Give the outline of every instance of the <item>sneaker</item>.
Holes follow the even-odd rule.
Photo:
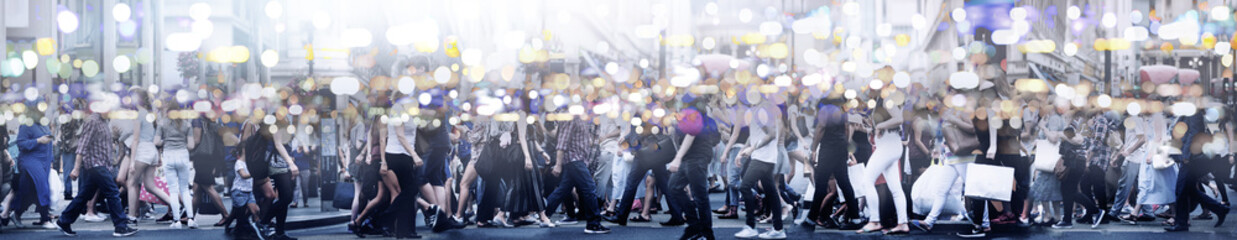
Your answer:
[[[189,219],[187,222],[186,226],[190,229],[198,229],[199,226],[198,225],[195,220],[196,219]]]
[[[174,229],[182,229],[185,227],[178,221],[176,221],[171,224],[170,224],[169,228]]]
[[[53,223],[53,221],[49,221],[47,222],[42,224],[42,228],[45,229],[57,229],[58,227],[56,223]]]
[[[748,239],[757,237],[760,233],[758,231],[749,226],[744,226],[743,230],[740,231],[733,236],[736,238]]]
[[[73,231],[70,224],[59,222],[61,221],[56,221],[55,225],[64,235],[73,237],[77,236],[77,232]]]
[[[87,214],[82,217],[82,219],[83,221],[95,223],[93,222],[101,222],[105,220],[105,219],[93,214]]]
[[[569,217],[564,217],[564,218],[557,221],[556,222],[557,225],[573,225],[578,223],[578,222],[575,218]]]
[[[963,238],[982,238],[986,237],[987,232],[980,228],[973,228],[967,232],[963,232],[957,233],[957,236]]]
[[[759,238],[762,239],[786,239],[786,235],[784,231],[782,230],[771,230],[764,233],[759,234]]]
[[[1073,228],[1073,223],[1072,223],[1068,221],[1059,221],[1059,222],[1051,226],[1052,228],[1057,229],[1068,229]]]
[[[1100,210],[1099,213],[1094,215],[1094,219],[1092,225],[1091,223],[1091,228],[1094,229],[1098,227],[1103,221],[1104,216],[1106,216],[1106,210]]]
[[[123,228],[115,229],[113,235],[115,237],[123,237],[130,236],[135,234],[139,231],[138,230],[130,227],[125,227]]]
[[[594,225],[590,225],[585,228],[584,232],[587,234],[605,234],[610,233],[610,229],[598,224]]]

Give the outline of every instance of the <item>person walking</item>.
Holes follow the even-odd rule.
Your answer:
[[[783,230],[781,201],[779,188],[775,186],[774,174],[776,170],[774,165],[778,162],[778,148],[782,145],[777,143],[780,136],[780,111],[766,100],[764,103],[754,107],[754,114],[764,115],[767,122],[758,122],[750,127],[750,138],[744,149],[740,151],[739,158],[751,158],[739,186],[739,190],[743,197],[747,212],[745,227],[733,236],[737,238],[753,238],[758,236],[762,239],[785,239],[786,235]],[[759,233],[755,228],[757,215],[756,210],[761,207],[754,195],[754,187],[757,182],[760,183],[765,194],[764,201],[764,209],[772,214],[773,229],[764,233]],[[740,164],[736,160],[736,165]]]
[[[688,107],[680,111],[678,119],[676,138],[680,139],[678,150],[674,158],[667,166],[668,170],[672,173],[668,183],[667,195],[673,203],[682,208],[688,225],[680,239],[693,239],[697,238],[714,239],[711,210],[708,197],[708,165],[715,158],[713,148],[719,143],[721,138],[714,119],[710,117],[704,105],[707,101],[707,97],[697,97],[693,95],[686,95],[682,100]],[[694,198],[689,198],[686,188],[689,188]]]
[[[17,208],[9,207],[17,211],[18,215],[31,205],[36,205],[36,210],[40,215],[40,220],[33,225],[40,226],[46,229],[55,229],[55,225],[51,221],[50,210],[52,201],[51,197],[52,193],[49,184],[49,175],[52,163],[53,139],[50,129],[37,120],[42,118],[42,112],[30,107],[26,113],[29,118],[27,123],[20,126],[16,142],[19,152],[17,163],[21,173],[18,182],[15,200],[20,203],[13,204]],[[27,195],[33,195],[35,200],[32,202],[25,199],[32,199]]]
[[[171,211],[174,220],[169,228],[178,229],[185,227],[195,230],[198,226],[195,219],[192,193],[190,189],[190,184],[193,177],[189,155],[189,151],[195,146],[194,139],[191,135],[191,125],[179,115],[180,108],[169,105],[165,112],[165,117],[157,129],[158,134],[154,142],[158,146],[162,146],[163,150],[161,156],[163,163],[164,176],[171,196],[177,197],[167,202],[171,207]],[[182,225],[178,219],[182,219],[180,208],[183,205],[187,211],[187,224]],[[202,169],[199,171],[207,171],[210,169]]]
[[[112,131],[106,120],[98,113],[91,113],[85,120],[77,140],[77,148],[73,155],[75,164],[69,176],[82,182],[79,193],[64,210],[56,224],[62,233],[69,236],[77,236],[76,232],[72,230],[71,226],[86,208],[86,204],[98,193],[108,208],[114,228],[113,236],[118,237],[132,236],[139,231],[128,226],[128,221],[123,215],[121,202],[118,190],[111,167],[113,163],[112,154],[114,147],[111,140],[112,136]]]
[[[588,169],[589,159],[589,151],[597,136],[594,125],[589,121],[578,116],[568,121],[561,121],[557,127],[558,139],[557,149],[558,161],[552,170],[554,174],[563,176],[561,182],[546,200],[546,209],[557,209],[558,205],[569,195],[572,188],[576,188],[581,208],[580,215],[583,220],[588,220],[584,232],[590,234],[604,234],[609,233],[610,229],[600,225],[601,218],[597,215],[599,208],[597,198],[597,192],[596,183]],[[551,215],[553,211],[546,211],[546,215]]]

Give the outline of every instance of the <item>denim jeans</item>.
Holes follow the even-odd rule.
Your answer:
[[[80,178],[81,186],[78,194],[65,209],[61,215],[60,222],[70,224],[74,223],[86,208],[88,203],[96,193],[100,193],[100,197],[104,200],[111,216],[111,219],[115,228],[119,229],[127,227],[126,218],[122,215],[124,211],[121,202],[119,195],[118,187],[114,181],[115,176],[108,167],[94,167],[80,172]]]
[[[634,201],[638,188],[645,179],[646,174],[650,171],[652,172],[657,190],[663,191],[667,191],[668,181],[670,174],[666,168],[666,164],[656,163],[641,162],[641,159],[636,159],[631,170],[626,178],[625,188],[621,197],[617,212],[621,222],[628,216]],[[669,213],[672,219],[682,216],[681,211],[677,205],[672,201],[667,201]],[[651,188],[644,191],[653,191]],[[653,203],[643,203],[647,205]]]
[[[546,209],[556,209],[561,202],[569,195],[572,188],[576,189],[580,199],[581,207],[578,219],[587,220],[589,225],[596,225],[600,224],[599,212],[596,190],[596,183],[594,182],[593,175],[589,173],[587,164],[582,161],[564,162],[561,172],[562,178],[559,185],[547,199]],[[547,217],[552,215],[553,211],[546,211]]]
[[[682,160],[679,171],[671,174],[668,184],[668,189],[666,195],[676,204],[681,207],[689,226],[701,228],[701,229],[712,228],[711,220],[712,216],[708,195],[708,166],[711,162],[711,158],[693,158]],[[690,187],[691,194],[692,198],[690,200],[684,187]]]
[[[738,152],[742,150],[742,146],[740,145],[731,148],[730,152],[725,156],[728,161],[722,168],[724,168],[728,184],[726,187],[726,206],[737,207],[741,196],[738,190],[738,186],[740,185],[743,171],[743,167],[733,165],[734,161],[743,161],[743,166],[747,166],[747,159],[741,159],[737,158]]]
[[[1120,215],[1124,209],[1130,196],[1130,192],[1137,187],[1137,179],[1142,163],[1135,161],[1126,161],[1122,167],[1122,176],[1118,180],[1115,198],[1111,208],[1110,213],[1116,215]],[[1146,208],[1141,208],[1141,214],[1150,214],[1150,207]],[[1134,215],[1139,213],[1130,213]],[[1137,204],[1136,202],[1132,204]]]
[[[64,196],[72,196],[73,188],[72,180],[68,173],[74,169],[76,160],[76,155],[72,153],[62,153],[61,158],[63,162],[63,166],[61,170],[62,180],[64,187]],[[84,184],[83,182],[78,184]]]

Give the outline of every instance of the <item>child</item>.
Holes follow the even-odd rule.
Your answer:
[[[247,215],[253,219],[246,224],[256,233],[260,232],[255,224],[259,221],[259,210],[252,192],[253,188],[253,181],[247,169],[245,159],[237,159],[234,168],[238,176],[234,180],[231,191],[231,197],[233,204],[232,212],[236,214],[231,214],[224,224],[228,228],[226,232],[231,233],[233,228],[230,226],[231,220],[238,220],[238,227]]]

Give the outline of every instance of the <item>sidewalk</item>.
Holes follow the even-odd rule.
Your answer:
[[[325,212],[321,211],[321,204],[319,198],[310,198],[307,206],[301,206],[289,209],[288,219],[285,226],[290,230],[295,229],[303,229],[324,226],[345,223],[349,220],[350,210],[343,209]],[[39,226],[34,226],[30,224],[37,221],[38,215],[32,209],[23,214],[24,225],[16,228],[13,223],[3,228],[3,231],[57,231],[53,229],[47,230],[43,229]],[[113,227],[110,219],[100,222],[91,223],[80,218],[73,225],[73,229],[79,231],[112,231]],[[212,226],[221,219],[221,215],[198,215],[196,219],[200,230],[221,230],[224,228]],[[171,222],[163,223],[155,223],[155,220],[142,219],[136,226],[131,226],[143,230],[155,230],[168,229]],[[69,201],[65,201],[54,209],[53,215],[58,215],[68,205]],[[167,206],[156,206],[156,212],[166,212]],[[231,199],[224,196],[222,200],[230,208]]]

